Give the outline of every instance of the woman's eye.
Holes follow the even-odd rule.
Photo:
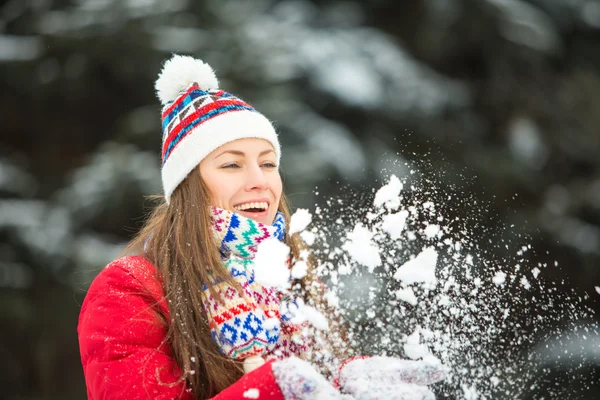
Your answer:
[[[272,168],[276,168],[277,166],[273,163],[268,162],[270,163],[265,163],[264,162],[263,167]]]
[[[227,164],[223,166],[221,167],[223,168],[239,168],[239,165],[235,164]]]

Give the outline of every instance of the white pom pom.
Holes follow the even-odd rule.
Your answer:
[[[165,62],[157,80],[156,79],[155,86],[157,96],[163,105],[170,101],[175,100],[179,93],[188,87],[191,83],[196,82],[202,90],[218,89],[218,81],[212,68],[207,64],[198,59],[189,56],[173,55],[173,57]]]

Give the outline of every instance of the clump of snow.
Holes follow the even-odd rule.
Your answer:
[[[309,246],[312,246],[314,243],[316,238],[314,233],[309,231],[302,231],[300,234],[300,236],[305,243]]]
[[[295,318],[293,318],[293,322],[299,324],[303,323],[304,321],[308,321],[311,325],[320,330],[324,330],[328,329],[329,325],[327,319],[323,314],[313,307],[305,304],[299,298],[298,301],[299,304]]]
[[[299,208],[291,217],[289,230],[288,234],[291,235],[295,233],[301,232],[305,230],[307,226],[311,223],[312,219],[312,215],[309,213],[308,209]]]
[[[600,294],[600,287],[599,286],[595,286],[595,289],[598,294]]]
[[[326,300],[328,305],[332,307],[338,307],[339,305],[339,297],[334,291],[330,290],[326,292],[325,296],[325,300]]]
[[[400,300],[404,301],[412,305],[416,305],[417,303],[417,297],[416,297],[412,288],[408,287],[407,288],[403,288],[399,289],[395,292],[396,297]]]
[[[406,337],[406,341],[403,347],[405,355],[409,358],[414,360],[421,359],[432,361],[433,360],[439,362],[431,353],[427,345],[421,343],[420,327],[417,327],[414,332],[410,335]]]
[[[430,224],[424,229],[424,233],[427,238],[430,239],[435,238],[438,234],[440,232],[440,228],[439,225],[434,224]]]
[[[357,223],[352,232],[348,235],[348,239],[343,247],[357,262],[367,267],[370,273],[373,271],[375,267],[381,265],[380,251],[376,244],[372,241],[373,235],[365,226],[360,223]]]
[[[506,277],[506,273],[505,273],[501,271],[497,271],[495,275],[492,279],[492,281],[495,285],[500,286],[504,284]]]
[[[406,220],[409,215],[408,211],[404,210],[393,214],[386,214],[383,218],[382,229],[389,234],[392,239],[399,239],[406,225]]]
[[[257,252],[254,259],[254,269],[256,282],[266,286],[270,286],[282,289],[288,288],[290,283],[290,272],[288,268],[287,261],[289,257],[290,251],[289,247],[276,238],[269,238],[260,243],[257,247]]]
[[[258,389],[256,388],[252,388],[247,390],[243,393],[243,397],[245,398],[252,399],[257,399],[260,397],[260,393]]]
[[[464,399],[467,400],[477,400],[480,398],[476,387],[463,384],[461,386],[463,390]]]
[[[385,206],[389,210],[397,209],[400,205],[400,200],[399,195],[402,189],[403,189],[403,185],[398,178],[394,174],[390,178],[389,183],[383,186],[377,191],[374,199],[374,203],[375,207],[381,207]]]
[[[434,248],[428,247],[421,252],[418,256],[402,265],[394,274],[393,276],[396,280],[401,281],[405,284],[422,283],[426,286],[433,287],[438,283],[435,274],[435,270],[438,254]]]
[[[297,279],[301,279],[307,275],[308,267],[308,266],[305,261],[301,260],[297,260],[292,268],[291,273],[292,278]]]

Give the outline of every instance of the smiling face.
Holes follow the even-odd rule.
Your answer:
[[[199,168],[201,177],[209,189],[212,205],[221,208],[239,213],[244,216],[267,225],[271,225],[275,219],[282,193],[282,181],[278,170],[277,157],[270,142],[262,139],[246,138],[230,142],[216,149],[201,161]]]

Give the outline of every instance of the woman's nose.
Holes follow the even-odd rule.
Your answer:
[[[268,182],[265,175],[264,171],[260,168],[259,164],[248,169],[248,179],[246,187],[246,190],[249,191],[258,189],[262,191],[268,189]]]

